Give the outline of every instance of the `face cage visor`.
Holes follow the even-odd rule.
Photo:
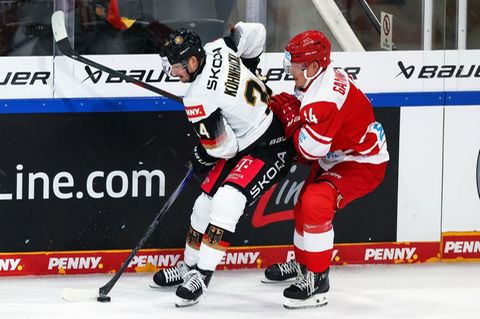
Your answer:
[[[292,75],[292,72],[296,73],[297,72],[306,70],[307,66],[307,62],[299,63],[292,63],[291,60],[291,54],[287,51],[285,51],[285,56],[283,62],[283,66],[284,70],[287,75]]]
[[[182,61],[182,62],[171,65],[167,57],[161,56],[162,62],[162,68],[164,72],[168,75],[173,77],[177,77],[178,72],[182,69],[186,69],[188,73],[187,65],[187,61]]]

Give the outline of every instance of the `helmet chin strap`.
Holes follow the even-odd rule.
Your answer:
[[[199,65],[197,69],[193,72],[189,72],[188,68],[185,66],[184,68],[189,75],[190,77],[188,82],[190,82],[190,83],[194,81],[198,75],[199,74],[201,73],[205,65],[205,57],[204,57],[199,61]]]
[[[313,76],[309,77],[307,75],[307,69],[304,69],[303,72],[303,76],[304,76],[306,80],[305,84],[300,88],[303,89],[307,88],[311,81],[312,80],[318,76],[318,75],[324,71],[324,68],[320,67],[319,69]]]

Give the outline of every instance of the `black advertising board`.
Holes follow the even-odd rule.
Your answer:
[[[2,219],[0,230],[3,236],[0,246],[2,252],[64,251],[127,249],[132,248],[141,237],[157,212],[185,174],[185,165],[196,142],[196,137],[182,111],[163,112],[62,113],[54,114],[0,114],[0,212]],[[375,192],[351,204],[336,215],[335,222],[335,243],[380,242],[396,242],[396,229],[398,162],[399,108],[375,108],[377,119],[385,128],[391,158],[385,180]],[[294,166],[291,173],[270,193],[248,207],[239,223],[232,246],[288,245],[292,243],[293,222],[291,211],[307,171],[306,167]],[[183,248],[192,205],[199,192],[200,180],[192,179],[147,243],[145,248]]]

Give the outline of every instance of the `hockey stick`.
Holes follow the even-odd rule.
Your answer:
[[[134,84],[157,94],[162,95],[178,102],[183,103],[183,99],[171,93],[129,76],[125,74],[93,61],[82,56],[74,52],[68,38],[65,25],[64,15],[64,11],[57,11],[52,14],[51,20],[52,28],[55,40],[57,46],[64,55],[72,59],[90,66],[105,72],[109,74],[114,75],[126,81]]]
[[[380,22],[371,8],[366,1],[367,0],[357,0],[362,9],[373,26],[378,34],[380,35],[381,31],[381,26]],[[397,50],[396,44],[392,43],[392,50]]]
[[[162,218],[182,191],[193,174],[193,169],[190,164],[186,175],[181,182],[170,196],[162,208],[156,215],[153,221],[147,229],[144,235],[132,250],[130,254],[123,263],[118,272],[103,286],[98,289],[83,289],[67,288],[63,290],[62,295],[63,299],[70,301],[82,301],[95,299],[100,302],[109,302],[111,299],[108,294],[129,265],[131,261],[153,232]]]

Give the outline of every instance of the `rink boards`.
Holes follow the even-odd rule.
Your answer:
[[[441,242],[381,243],[335,244],[332,254],[332,265],[365,264],[387,264],[418,263],[444,261],[480,261],[480,237],[475,233],[444,233]],[[129,254],[130,250],[118,250],[116,251],[43,252],[29,253],[12,253],[0,255],[0,275],[37,275],[111,273],[116,271]],[[234,247],[228,249],[217,269],[251,269],[262,268],[280,261],[287,261],[294,258],[293,247],[288,245],[278,246]],[[144,249],[139,252],[130,263],[126,272],[153,272],[159,269],[175,265],[178,261],[183,259],[183,249]]]
[[[117,269],[185,173],[185,165],[196,138],[183,112],[182,106],[106,74],[60,57],[1,57],[0,62],[0,148],[0,209],[3,219],[0,229],[4,238],[0,244],[0,275],[13,275],[112,272]],[[477,61],[479,50],[464,51],[333,53],[334,65],[347,71],[365,91],[374,105],[377,118],[385,128],[391,160],[384,183],[373,193],[351,204],[335,217],[335,246],[333,264],[406,263],[445,260],[480,260],[480,164],[480,66]],[[258,268],[291,257],[292,210],[306,173],[306,167],[294,166],[287,178],[247,209],[239,223],[233,245],[220,268]],[[192,181],[159,226],[128,271],[151,271],[180,259],[192,203],[198,194],[198,181]],[[161,72],[157,55],[129,56],[102,56],[90,58],[179,95],[185,94],[185,87]],[[275,92],[292,90],[292,81],[282,72],[282,53],[269,53],[261,66]]]

